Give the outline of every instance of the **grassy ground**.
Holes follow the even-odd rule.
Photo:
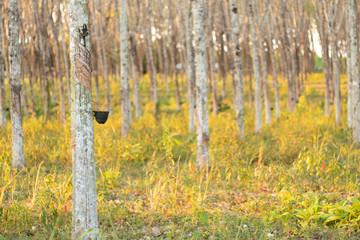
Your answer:
[[[147,104],[149,87],[147,79],[142,83],[144,116],[133,124],[130,136],[125,139],[120,138],[120,125],[118,83],[113,82],[113,101],[115,112],[104,126],[95,124],[95,140],[97,172],[97,183],[100,232],[103,239],[311,239],[360,239],[359,229],[360,225],[359,150],[352,144],[350,131],[346,128],[346,94],[342,101],[342,126],[335,127],[334,115],[324,117],[323,89],[315,84],[306,87],[294,114],[286,110],[286,89],[282,87],[282,117],[264,128],[261,134],[253,135],[254,113],[246,102],[246,138],[242,140],[237,137],[231,96],[222,101],[224,111],[214,118],[210,112],[210,142],[211,168],[201,173],[195,166],[196,135],[187,133],[187,104],[183,103],[181,112],[177,113],[174,97],[166,96],[164,85],[160,84],[161,118],[157,123],[151,114],[151,104]],[[0,131],[0,239],[69,239],[71,232],[71,210],[72,186],[69,118],[66,125],[60,125],[57,119],[57,106],[54,106],[52,120],[45,125],[41,118],[29,117],[24,118],[24,133],[27,169],[18,173],[11,168],[11,131],[10,124]],[[35,89],[39,113],[42,105],[39,89]],[[320,82],[324,75],[309,76],[309,82]],[[100,89],[104,100],[104,89]]]

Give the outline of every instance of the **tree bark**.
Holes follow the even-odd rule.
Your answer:
[[[353,100],[353,139],[358,146],[360,143],[360,96],[359,89],[360,85],[359,66],[358,43],[357,29],[356,22],[355,8],[355,4],[354,0],[349,0],[348,10],[349,18],[348,24],[349,22],[349,27],[351,39],[351,62],[352,80],[352,84],[353,92],[352,90]]]
[[[147,9],[147,27],[145,31],[146,45],[146,57],[150,72],[151,90],[151,99],[154,106],[153,107],[154,116],[158,119],[158,107],[159,109],[158,102],[157,80],[157,74],[153,55],[152,48],[152,37],[151,28],[152,10],[153,0],[147,0],[148,4]]]
[[[194,27],[195,49],[195,66],[196,86],[197,102],[196,106],[197,114],[197,156],[196,165],[201,168],[204,168],[209,165],[209,143],[210,135],[208,121],[208,113],[207,104],[208,100],[207,95],[207,74],[206,51],[205,14],[203,0],[192,0],[193,15]]]
[[[86,239],[99,239],[98,232],[97,204],[96,185],[96,173],[94,145],[94,132],[92,108],[91,83],[91,70],[90,37],[87,30],[89,22],[88,15],[88,4],[87,0],[69,0],[68,7],[70,18],[70,49],[71,71],[71,93],[72,97],[71,112],[71,139],[73,170],[73,203],[72,212],[73,220],[72,239],[79,239],[83,237]],[[89,233],[90,229],[94,231]]]
[[[63,56],[65,68],[65,73],[67,85],[68,101],[69,109],[71,109],[71,92],[70,77],[69,62],[67,53],[66,48],[67,50],[65,41],[62,27],[59,28],[61,29],[59,29],[62,40],[62,44]]]
[[[255,24],[253,8],[254,6],[254,0],[250,0],[249,3],[249,19],[252,38],[253,49],[253,58],[252,56],[253,63],[253,67],[255,82],[255,133],[259,133],[261,131],[262,125],[262,121],[261,100],[261,92],[260,71],[259,60],[258,51],[257,40]]]
[[[56,72],[59,79],[59,85],[60,105],[60,121],[63,125],[66,121],[65,102],[65,95],[63,79],[62,71],[61,66],[61,56],[59,40],[58,39],[59,35],[59,31],[61,27],[61,19],[57,19],[57,26],[55,27],[52,16],[52,11],[49,12],[47,11],[48,20],[52,33],[54,37],[55,45],[54,43],[55,51],[55,60]],[[58,18],[62,17],[61,16],[60,9],[58,12]]]
[[[270,21],[268,21],[269,43],[269,49],[272,65],[272,75],[275,91],[275,107],[276,117],[277,119],[280,118],[280,100],[279,91],[278,80],[277,69],[276,65],[275,52],[272,40],[273,40],[273,36],[272,29]]]
[[[348,86],[347,111],[347,117],[348,127],[350,128],[354,127],[352,122],[353,118],[353,114],[352,99],[353,101],[352,92],[353,89],[352,84],[352,74],[351,53],[352,55],[351,48],[351,31],[350,27],[351,25],[350,21],[349,6],[349,1],[347,0],[345,9],[346,13],[346,27],[347,47],[347,54],[346,58],[347,66],[347,82]]]
[[[265,45],[265,42],[263,36],[265,32],[263,27],[261,27],[259,37],[261,57],[262,75],[264,87],[263,88],[264,93],[265,111],[265,123],[267,124],[271,124],[271,112],[269,88],[268,70],[267,65],[267,60],[264,43]]]
[[[190,14],[187,0],[183,0],[184,10],[185,19],[186,39],[186,53],[187,57],[186,68],[186,74],[188,85],[187,84],[187,89],[189,101],[189,132],[193,132],[195,129],[195,111],[194,113],[196,97],[195,96],[195,81],[194,60],[193,56],[192,35],[191,26],[189,18],[190,18]]]
[[[130,89],[129,85],[128,66],[128,59],[129,55],[128,44],[128,28],[127,19],[126,4],[126,0],[120,0],[120,28],[121,50],[121,81],[122,85],[121,94],[121,108],[122,126],[121,130],[122,132],[122,136],[128,135],[130,131],[130,126],[132,121],[131,114],[131,110]]]
[[[11,165],[19,171],[26,167],[23,138],[23,131],[21,111],[21,103],[20,99],[21,91],[20,77],[21,73],[20,62],[19,31],[19,21],[18,0],[8,0],[9,18],[8,17],[10,44],[9,49],[10,75],[11,97],[11,114],[12,136],[12,155],[13,159]]]
[[[241,52],[239,36],[238,10],[237,1],[235,0],[230,0],[231,8],[231,25],[232,29],[231,38],[231,47],[233,62],[234,63],[232,67],[233,69],[235,79],[234,80],[236,88],[235,92],[236,92],[235,100],[236,105],[235,106],[236,120],[236,124],[238,128],[240,138],[245,138],[244,118],[245,114],[244,113],[243,81],[243,77],[241,57]]]
[[[139,77],[139,73],[138,64],[137,66],[138,59],[136,53],[136,47],[135,38],[134,34],[131,34],[130,39],[129,37],[131,55],[130,58],[132,62],[132,67],[134,75],[133,82],[133,94],[135,109],[135,115],[136,119],[138,119],[142,116],[141,101],[140,90]]]
[[[328,45],[328,37],[326,27],[325,12],[323,0],[321,0],[321,7],[320,26],[321,44],[322,52],[323,64],[323,68],[325,76],[325,114],[326,116],[330,115],[330,66],[329,62]]]
[[[5,127],[6,125],[6,101],[5,82],[4,63],[3,40],[2,42],[2,39],[3,31],[2,27],[3,25],[1,24],[3,20],[4,10],[4,4],[3,0],[1,0],[0,3],[1,16],[0,21],[0,127]]]

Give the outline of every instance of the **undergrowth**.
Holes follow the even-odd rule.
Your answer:
[[[133,123],[130,135],[122,140],[120,132],[120,111],[117,81],[112,80],[112,89],[114,113],[105,125],[95,125],[95,144],[97,171],[97,185],[100,234],[103,239],[263,239],[338,239],[359,238],[360,212],[358,148],[352,144],[350,131],[346,126],[346,96],[342,102],[342,126],[335,126],[334,116],[324,117],[323,90],[313,86],[305,88],[294,113],[289,113],[286,108],[286,87],[282,87],[281,118],[276,120],[273,113],[273,123],[263,127],[261,134],[254,135],[254,112],[246,100],[246,137],[240,140],[237,135],[230,85],[226,92],[231,94],[221,101],[224,110],[215,117],[210,111],[210,142],[211,168],[201,171],[195,167],[196,133],[188,133],[188,122],[187,103],[182,104],[182,111],[177,113],[174,96],[166,94],[164,85],[161,81],[159,92],[162,100],[160,104],[161,116],[158,122],[151,114],[152,107],[149,101],[149,81],[146,75],[142,88],[144,116]],[[60,125],[57,119],[57,106],[52,109],[52,119],[45,125],[41,117],[24,117],[24,135],[27,169],[21,172],[14,171],[11,166],[11,130],[9,122],[5,129],[0,129],[0,239],[70,239],[71,232],[72,169],[70,143],[70,121],[69,116],[65,125]],[[324,78],[322,74],[310,75],[308,82],[317,82]],[[40,106],[40,89],[34,89]],[[186,95],[184,85],[182,93],[183,103]],[[171,93],[175,90],[172,80]],[[104,88],[100,95],[104,100]]]

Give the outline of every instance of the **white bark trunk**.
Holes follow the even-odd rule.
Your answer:
[[[120,0],[120,28],[121,50],[121,79],[122,83],[121,98],[121,105],[122,127],[122,136],[126,136],[129,133],[132,120],[131,115],[131,109],[130,90],[129,86],[128,65],[129,54],[128,45],[128,32],[127,19],[126,4],[126,0]]]
[[[262,28],[261,31],[259,35],[260,43],[261,61],[262,71],[263,85],[264,83],[263,89],[264,93],[265,111],[265,123],[267,124],[271,124],[271,112],[269,88],[268,72],[267,65],[267,61],[264,43],[265,43],[263,36],[264,32]]]
[[[210,135],[208,121],[208,113],[207,104],[208,100],[207,95],[207,65],[206,60],[205,17],[204,7],[203,0],[193,0],[192,3],[194,22],[195,53],[195,66],[196,86],[197,102],[196,106],[197,112],[197,156],[196,165],[201,168],[206,167],[209,163],[209,141]]]
[[[255,24],[253,8],[254,6],[254,0],[250,0],[249,3],[249,15],[250,27],[252,35],[253,53],[253,67],[255,82],[255,133],[259,133],[262,127],[262,119],[261,100],[261,92],[260,71],[259,60],[258,51],[257,40]]]
[[[70,49],[71,71],[71,93],[72,97],[71,120],[71,140],[73,168],[73,208],[72,212],[73,218],[73,226],[72,239],[79,239],[86,233],[85,239],[98,239],[99,235],[95,232],[88,234],[89,230],[98,230],[97,207],[95,158],[94,147],[94,132],[92,108],[91,83],[90,37],[85,30],[89,23],[88,16],[88,0],[70,0],[68,7],[70,18]]]
[[[19,171],[25,167],[26,167],[23,139],[23,128],[22,123],[20,94],[21,90],[20,77],[21,73],[20,62],[19,33],[19,23],[18,0],[9,0],[8,2],[9,16],[8,20],[9,26],[9,30],[10,44],[9,48],[10,72],[11,98],[11,113],[12,135],[12,155],[13,159],[11,165]]]
[[[187,63],[186,70],[187,70],[186,74],[188,86],[187,87],[189,102],[189,132],[193,132],[195,129],[195,123],[194,119],[195,113],[194,114],[195,102],[195,80],[194,63],[193,54],[192,37],[192,33],[190,25],[189,16],[188,0],[183,0],[184,10],[185,19],[186,37],[186,48],[187,60],[186,65]]]
[[[4,64],[3,42],[2,39],[2,26],[1,22],[2,22],[3,17],[1,14],[0,23],[0,127],[5,127],[6,125],[6,102],[5,83]],[[3,1],[0,1],[0,9],[3,9],[4,5]]]
[[[70,74],[69,65],[68,56],[67,54],[65,41],[62,27],[59,28],[61,29],[59,29],[62,40],[62,44],[63,56],[65,68],[65,73],[67,85],[68,100],[69,110],[71,109],[71,95],[70,78]]]
[[[353,120],[352,95],[352,77],[351,58],[351,38],[350,19],[348,8],[349,8],[349,1],[346,1],[346,10],[345,8],[346,14],[346,23],[347,43],[347,55],[346,59],[347,63],[347,75],[348,91],[348,95],[347,102],[348,100],[347,111],[347,117],[348,127],[351,128],[353,127],[352,120]]]
[[[151,28],[152,12],[153,0],[147,0],[148,4],[147,21],[147,26],[145,30],[146,46],[146,56],[149,68],[148,73],[150,69],[151,92],[151,98],[154,106],[153,107],[154,114],[157,119],[158,117],[158,100],[157,79],[157,75],[152,48],[152,35]]]
[[[353,139],[358,146],[360,142],[360,96],[359,92],[360,82],[359,70],[358,49],[358,43],[357,30],[356,21],[355,8],[355,4],[354,0],[348,0],[349,2],[348,8],[349,20],[349,27],[351,39],[351,60],[352,80],[352,84],[353,92],[352,90],[353,98]]]
[[[332,47],[333,71],[334,84],[335,98],[335,115],[336,125],[340,125],[341,124],[341,120],[340,116],[341,112],[341,103],[340,80],[340,73],[339,64],[340,66],[338,55],[338,50],[336,44],[337,42],[337,38],[334,36],[331,37],[336,39],[332,39]]]
[[[231,52],[232,50],[233,64],[234,80],[236,88],[235,89],[236,94],[235,98],[235,102],[236,124],[238,128],[240,138],[245,138],[244,119],[244,115],[245,117],[244,111],[243,88],[243,75],[242,71],[241,52],[239,36],[238,10],[237,1],[235,0],[230,0],[231,8],[231,25],[232,29],[231,38],[232,47]]]
[[[323,0],[321,2],[321,9],[320,24],[321,30],[320,28],[321,40],[322,53],[323,63],[323,68],[325,76],[325,114],[326,116],[330,115],[330,73],[328,49],[328,41],[327,37],[328,37],[327,31],[325,23],[326,19],[325,18],[325,12]]]
[[[131,52],[130,58],[132,62],[132,67],[134,79],[133,80],[133,94],[135,109],[135,115],[136,119],[138,119],[142,116],[141,101],[140,93],[139,76],[139,71],[137,63],[138,61],[136,53],[136,48],[135,39],[134,35],[131,35],[129,40],[130,44]]]
[[[273,37],[272,33],[272,29],[270,21],[268,21],[269,40],[269,50],[271,58],[273,70],[272,73],[273,82],[275,90],[275,105],[276,117],[277,119],[280,118],[280,100],[278,83],[278,79],[276,63],[274,46],[273,45],[272,41]]]

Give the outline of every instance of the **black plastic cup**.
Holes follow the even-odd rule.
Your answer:
[[[105,124],[106,120],[107,121],[109,113],[109,111],[93,111],[93,114],[96,120],[99,124]]]

